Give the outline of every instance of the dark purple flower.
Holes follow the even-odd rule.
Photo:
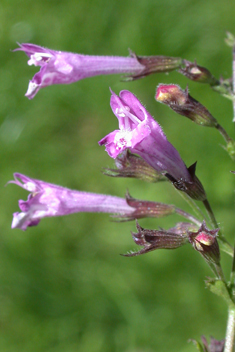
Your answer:
[[[187,182],[190,183],[192,178],[188,170],[178,152],[167,139],[160,126],[153,118],[145,108],[135,96],[135,95],[126,90],[120,92],[119,98],[114,92],[112,92],[110,105],[119,122],[119,129],[112,132],[102,139],[99,143],[101,145],[105,145],[108,153],[112,158],[116,158],[119,154],[128,149],[133,153],[137,154],[143,158],[147,163],[160,173],[170,175],[177,181]]]

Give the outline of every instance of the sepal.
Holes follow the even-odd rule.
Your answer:
[[[116,157],[115,162],[117,169],[113,169],[105,168],[103,173],[108,176],[115,177],[120,177],[135,178],[143,180],[147,182],[152,182],[165,181],[168,179],[160,173],[149,165],[145,160],[138,156],[126,150],[120,154]]]
[[[130,51],[130,55],[131,57],[136,59],[144,68],[144,70],[139,73],[126,76],[122,79],[125,81],[131,81],[137,79],[142,78],[153,73],[157,73],[168,72],[175,70],[181,67],[183,63],[182,59],[178,57],[158,56],[137,56],[134,52]]]
[[[118,215],[113,217],[117,218],[120,221],[127,221],[131,220],[144,218],[149,217],[159,218],[167,216],[175,213],[176,209],[174,205],[170,205],[158,202],[146,201],[140,200],[133,198],[127,191],[126,196],[126,201],[127,205],[133,209],[135,209],[132,213],[123,215],[123,216]]]
[[[147,253],[156,249],[175,249],[180,247],[187,243],[188,243],[188,230],[192,229],[196,230],[197,226],[190,223],[185,223],[183,222],[176,224],[176,226],[167,230],[162,229],[156,230],[151,230],[142,228],[136,220],[136,225],[138,232],[132,234],[133,239],[136,244],[144,247],[140,251],[127,253],[123,256],[131,257],[136,256]]]
[[[191,165],[188,169],[188,171],[191,177],[191,181],[187,181],[183,179],[176,180],[174,177],[167,173],[165,175],[172,183],[174,187],[178,190],[185,192],[191,198],[195,200],[202,201],[206,200],[207,198],[205,191],[200,181],[195,174],[196,168],[196,161],[195,163]]]

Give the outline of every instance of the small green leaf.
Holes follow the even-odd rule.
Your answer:
[[[229,307],[234,307],[235,309],[234,303],[231,298],[228,290],[226,285],[222,280],[214,279],[208,279],[210,280],[206,281],[206,287],[213,293],[223,298],[227,303]]]
[[[225,42],[228,46],[233,47],[234,47],[235,43],[235,38],[233,34],[229,32],[226,33],[227,37],[225,38]]]
[[[199,352],[206,352],[203,346],[199,341],[192,339],[190,339],[189,342],[192,342],[196,347]]]

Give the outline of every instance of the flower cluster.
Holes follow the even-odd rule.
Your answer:
[[[105,168],[104,174],[113,177],[130,177],[153,183],[165,181],[170,183],[190,202],[197,213],[196,217],[174,205],[145,200],[135,199],[127,192],[125,197],[121,198],[113,195],[99,194],[69,189],[40,180],[34,179],[19,173],[14,173],[14,180],[8,182],[18,185],[30,193],[26,201],[19,200],[20,211],[13,214],[12,228],[18,228],[24,231],[29,227],[38,225],[42,218],[68,215],[73,213],[84,212],[109,213],[115,221],[136,221],[137,232],[132,232],[132,237],[136,245],[143,248],[124,254],[128,257],[144,254],[157,249],[176,249],[184,245],[188,244],[202,256],[209,265],[216,277],[215,282],[209,283],[211,290],[222,296],[222,291],[231,306],[231,293],[234,288],[234,281],[226,287],[224,276],[220,264],[220,255],[219,242],[224,251],[231,254],[232,249],[221,233],[201,182],[196,175],[196,163],[187,167],[176,149],[169,141],[158,123],[135,95],[127,90],[122,90],[118,95],[110,89],[111,94],[110,103],[111,109],[118,121],[118,128],[110,132],[98,142],[100,146],[104,146],[107,153],[116,163],[116,169]],[[222,83],[215,78],[206,68],[177,57],[157,56],[138,56],[130,51],[130,57],[110,56],[94,56],[51,50],[32,44],[20,44],[16,51],[23,51],[29,57],[28,65],[40,66],[40,71],[34,75],[29,84],[26,96],[31,100],[40,89],[55,84],[69,84],[92,76],[112,74],[127,74],[123,80],[132,80],[144,77],[152,73],[176,70],[191,80],[209,84],[214,90],[221,91],[225,96]],[[235,160],[235,141],[231,139],[219,123],[203,105],[189,94],[188,87],[184,90],[174,84],[158,84],[155,99],[171,108],[175,112],[188,118],[198,125],[215,128],[221,133],[227,144],[225,148],[231,157]],[[177,222],[174,226],[168,229],[147,229],[142,227],[137,220],[144,218],[159,218],[174,214],[182,216],[186,221]],[[204,337],[202,337],[203,345],[195,342],[200,351],[222,351],[224,347],[224,341],[218,341],[212,338],[210,346]],[[195,204],[194,200],[202,202],[208,215],[212,229],[207,228],[204,214]],[[226,94],[232,90],[230,86],[226,89]],[[234,271],[231,276],[234,280]],[[233,300],[233,311],[235,311]]]
[[[137,223],[138,233],[133,233],[133,238],[136,243],[145,247],[134,255],[145,253],[157,248],[174,249],[186,243],[192,243],[196,251],[200,245],[195,245],[194,235],[200,231],[200,222],[191,215],[171,205],[134,199],[128,194],[123,198],[112,196],[72,190],[38,180],[16,173],[14,181],[9,181],[26,189],[30,194],[27,201],[19,200],[19,206],[21,211],[14,214],[12,228],[18,228],[25,230],[30,226],[36,226],[43,217],[61,216],[77,212],[101,212],[110,213],[121,221],[137,219],[144,217],[160,217],[172,214],[177,212],[192,222],[188,223],[178,223],[174,228],[167,230],[145,230]],[[177,189],[184,192],[190,197],[197,200],[206,200],[206,195],[204,189],[195,174],[195,164],[187,168],[177,151],[167,138],[160,126],[134,94],[124,89],[119,95],[111,91],[110,106],[119,123],[119,129],[113,131],[99,141],[99,145],[105,145],[107,153],[116,160],[117,169],[107,169],[106,174],[110,176],[135,177],[152,182],[157,182],[163,180],[170,180]],[[182,59],[159,56],[151,57],[137,57],[133,52],[129,58],[91,56],[51,50],[32,44],[20,44],[18,50],[24,51],[29,58],[28,64],[42,67],[31,81],[26,96],[32,99],[40,88],[55,84],[63,84],[72,83],[84,78],[101,74],[126,73],[132,73],[132,80],[151,73],[168,71],[181,67]],[[159,86],[157,95],[159,100],[169,99],[172,89]],[[183,106],[187,98],[180,89],[178,94],[180,103],[183,98]]]

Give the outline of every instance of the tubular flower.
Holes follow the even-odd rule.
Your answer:
[[[132,73],[137,76],[140,76],[146,72],[146,67],[139,62],[138,58],[134,55],[131,57],[105,56],[92,56],[60,51],[56,51],[41,47],[41,46],[25,43],[27,44],[19,44],[20,48],[14,49],[17,51],[24,51],[29,58],[28,65],[42,66],[40,70],[29,83],[28,89],[25,95],[31,100],[41,88],[55,84],[69,84],[85,78],[98,75],[109,74]]]
[[[192,177],[180,156],[178,152],[167,139],[160,126],[153,118],[145,108],[135,96],[135,95],[126,90],[123,90],[118,97],[115,93],[111,91],[111,99],[110,104],[113,111],[119,122],[119,129],[112,132],[102,139],[99,143],[101,145],[105,145],[107,153],[114,159],[121,153],[127,149],[140,156],[152,167],[157,171],[164,175],[169,175],[175,180],[189,183],[192,182]]]
[[[13,214],[12,228],[19,228],[23,230],[26,230],[28,226],[36,226],[43,217],[61,216],[78,212],[98,212],[118,214],[119,215],[127,218],[132,215],[137,210],[128,204],[125,198],[121,198],[109,195],[97,194],[72,190],[42,181],[33,179],[19,173],[15,173],[14,176],[15,180],[9,182],[19,186],[30,192],[30,194],[27,201],[19,200],[19,207],[21,211]],[[139,217],[137,213],[135,217]]]
[[[173,206],[157,202],[153,202],[138,200],[133,198],[127,193],[125,198],[120,198],[115,196],[85,192],[73,190],[38,180],[33,179],[18,173],[14,173],[15,180],[9,182],[17,185],[30,192],[30,194],[27,201],[19,200],[19,206],[21,211],[13,214],[12,228],[18,228],[25,230],[30,226],[36,226],[42,218],[46,217],[61,216],[79,212],[100,212],[113,214],[113,217],[121,221],[125,221],[149,217],[160,218],[174,213],[178,210]]]
[[[29,58],[28,65],[42,66],[40,70],[29,83],[28,89],[25,95],[30,99],[34,98],[39,89],[54,84],[69,84],[91,76],[128,73],[129,75],[125,77],[128,80],[132,80],[144,77],[150,74],[158,72],[168,72],[181,67],[183,62],[181,58],[168,57],[164,56],[138,56],[130,51],[130,57],[110,56],[92,56],[60,51],[51,50],[34,44],[24,43],[26,44],[19,44],[20,48],[15,49],[15,51],[24,51]]]

